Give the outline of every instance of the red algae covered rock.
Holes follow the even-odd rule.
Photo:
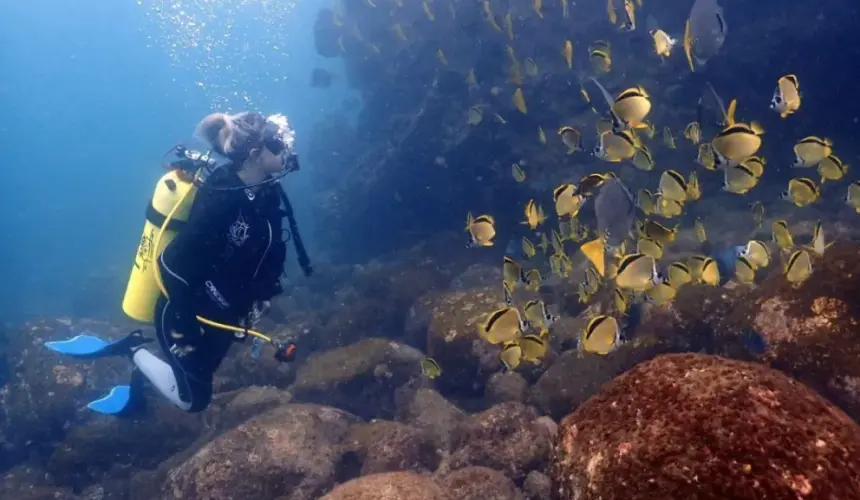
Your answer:
[[[370,475],[351,480],[338,486],[322,498],[323,500],[451,500],[436,483],[430,478],[411,472],[391,472]]]
[[[757,364],[698,354],[662,355],[618,377],[562,421],[553,452],[551,473],[557,498],[585,500],[810,499],[860,500],[860,428],[838,409],[800,383],[779,372]]]
[[[449,465],[452,470],[469,466],[483,466],[504,472],[506,476],[515,481],[522,481],[528,472],[542,468],[548,461],[550,450],[550,433],[546,426],[537,420],[534,411],[529,407],[517,402],[505,402],[467,418],[456,428],[454,435],[454,451],[451,455]]]
[[[775,273],[748,294],[718,330],[722,336],[735,337],[749,330],[756,332],[764,341],[765,348],[760,360],[812,386],[838,405],[857,421],[860,421],[860,244],[838,242],[827,250],[825,259],[814,263],[811,277],[798,287],[791,286],[781,274]]]

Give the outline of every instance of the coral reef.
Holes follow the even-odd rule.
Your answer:
[[[776,371],[756,364],[697,354],[672,354],[639,365],[616,379],[562,421],[552,457],[552,478],[561,498],[600,499],[794,498],[860,498],[860,428],[843,413],[802,384]]]
[[[433,480],[421,475],[410,472],[391,472],[369,475],[358,478],[340,485],[322,498],[322,500],[399,500],[403,499],[418,500],[451,500]]]

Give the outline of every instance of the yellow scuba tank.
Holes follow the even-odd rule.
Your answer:
[[[157,257],[173,239],[189,216],[196,192],[196,186],[191,182],[184,179],[181,171],[171,170],[159,179],[146,213],[146,218],[141,239],[134,260],[122,305],[123,311],[131,318],[138,321],[149,323],[153,322],[156,303],[161,293],[156,276]],[[161,232],[162,226],[170,213],[173,213],[167,227]]]

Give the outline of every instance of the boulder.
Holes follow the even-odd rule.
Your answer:
[[[860,499],[860,427],[839,410],[805,386],[779,372],[757,364],[698,354],[671,354],[643,363],[611,382],[562,421],[552,454],[551,475],[558,498],[588,500],[702,499],[725,498],[739,499],[783,498]]]
[[[323,500],[452,500],[431,478],[411,472],[389,472],[360,477],[339,485],[326,495],[321,498]]]
[[[485,400],[488,407],[501,402],[509,401],[524,402],[525,400],[528,387],[528,383],[522,375],[516,372],[508,371],[495,373],[488,379],[486,387]]]
[[[379,338],[368,338],[350,345],[313,355],[299,368],[296,381],[289,389],[297,401],[324,404],[344,409],[366,419],[381,418],[393,418],[395,411],[394,395],[398,387],[421,375],[420,361],[424,358],[424,354],[413,348],[390,340]]]
[[[451,470],[472,466],[483,466],[500,471],[515,482],[521,482],[530,471],[540,469],[546,465],[549,459],[550,447],[550,436],[545,426],[537,422],[535,411],[519,402],[507,402],[496,405],[485,411],[468,417],[459,424],[454,433],[454,449],[448,464]]]
[[[549,476],[539,471],[532,471],[527,476],[523,485],[523,491],[528,500],[551,500],[552,496],[552,482]]]
[[[740,344],[743,335],[754,332],[764,340],[765,349],[759,359],[810,385],[842,408],[857,421],[860,421],[860,321],[860,244],[838,241],[827,251],[825,259],[814,263],[813,273],[807,281],[796,287],[789,285],[781,273],[775,272],[749,293],[725,319],[718,330],[725,344]]]
[[[520,500],[524,498],[512,481],[499,471],[485,467],[474,466],[462,468],[449,473],[436,480],[452,500]]]
[[[450,447],[451,435],[455,428],[467,415],[455,405],[447,400],[436,391],[428,388],[421,388],[415,391],[409,391],[398,401],[397,414],[397,420],[409,424],[414,427],[423,430],[429,434],[437,447],[447,451]]]
[[[488,376],[498,370],[501,365],[498,358],[500,347],[490,345],[479,337],[478,332],[479,325],[489,313],[504,305],[503,289],[499,283],[495,285],[445,293],[434,303],[431,321],[428,330],[427,351],[442,367],[443,373],[436,381],[439,389],[443,394],[470,397],[481,396]]]
[[[369,423],[360,423],[352,426],[344,441],[344,454],[341,467],[345,469],[359,470],[357,475],[344,470],[343,475],[354,476],[399,471],[430,472],[436,469],[440,456],[431,436],[426,432],[408,425],[392,421],[379,420]]]
[[[358,421],[356,417],[335,408],[309,404],[291,404],[270,410],[222,434],[198,450],[193,456],[171,471],[163,487],[162,498],[182,499],[235,498],[281,498],[287,500],[317,499],[334,484],[336,471],[341,454],[341,443],[348,431],[349,425]]]

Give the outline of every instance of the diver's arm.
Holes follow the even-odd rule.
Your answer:
[[[222,229],[224,214],[223,207],[218,204],[211,193],[201,189],[197,194],[189,219],[173,241],[165,249],[159,259],[161,275],[176,317],[178,326],[185,334],[193,336],[199,334],[199,324],[196,319],[198,308],[198,293],[202,288],[206,272],[213,266],[212,251]]]

